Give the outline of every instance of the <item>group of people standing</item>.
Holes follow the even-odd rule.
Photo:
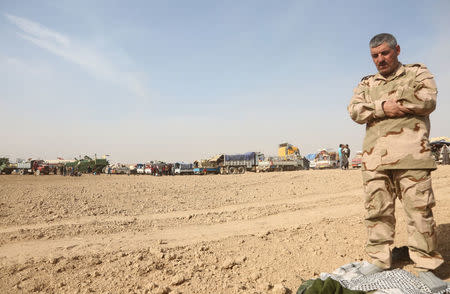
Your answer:
[[[348,144],[340,144],[338,149],[339,161],[341,170],[342,169],[348,169],[349,167],[350,150]]]
[[[62,165],[60,166],[59,167],[59,174],[63,176],[75,176],[82,175],[78,172],[78,168],[76,167],[70,167],[72,166],[67,167],[66,165]],[[56,173],[57,167],[55,167],[55,175]]]
[[[173,164],[152,164],[147,168],[151,170],[150,174],[156,176],[170,175],[174,175],[174,168]]]

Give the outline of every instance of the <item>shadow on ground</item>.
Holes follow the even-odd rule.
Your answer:
[[[437,276],[442,280],[446,280],[450,279],[450,224],[441,224],[437,226],[438,242],[438,246],[437,250],[443,257],[445,262],[438,269],[434,271]],[[404,269],[405,266],[415,264],[409,257],[409,253],[406,253],[406,257],[403,252],[398,260],[394,260],[394,252],[393,254],[393,268],[397,268]]]

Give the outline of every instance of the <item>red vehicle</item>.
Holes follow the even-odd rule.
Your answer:
[[[34,161],[33,164],[32,168],[34,172],[35,175],[39,175],[43,174],[44,175],[48,175],[50,172],[50,166],[46,163],[43,161]]]
[[[352,168],[361,168],[362,164],[362,151],[358,151],[355,157],[352,159],[351,164]]]

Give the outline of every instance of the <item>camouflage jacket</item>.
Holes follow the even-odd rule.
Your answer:
[[[435,109],[436,105],[437,88],[433,76],[424,64],[413,64],[409,65],[400,65],[396,72],[386,78],[379,74],[364,77],[355,89],[348,108],[351,118],[359,124],[366,124],[366,135],[363,143],[362,170],[414,169],[435,169],[436,165],[431,154],[431,149],[428,141],[430,128],[429,114]],[[395,99],[414,113],[402,117],[390,118],[386,116],[382,108],[382,102],[392,98]]]

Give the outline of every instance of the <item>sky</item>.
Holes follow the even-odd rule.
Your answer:
[[[0,107],[1,111],[0,138],[0,157],[56,159],[109,154],[112,162],[132,163],[154,160],[188,162],[222,153],[232,154],[256,151],[269,155],[277,154],[278,143],[288,142],[299,147],[303,156],[323,148],[337,148],[340,143],[348,143],[352,151],[361,150],[365,128],[351,120],[346,109],[354,88],[363,76],[377,73],[369,53],[369,41],[375,34],[386,32],[394,34],[401,48],[399,60],[403,63],[424,63],[434,75],[439,90],[437,107],[431,116],[431,137],[450,136],[449,114],[450,110],[450,1],[445,1],[352,1],[273,1],[257,0],[235,1],[117,1],[109,0],[47,1],[0,0]]]

